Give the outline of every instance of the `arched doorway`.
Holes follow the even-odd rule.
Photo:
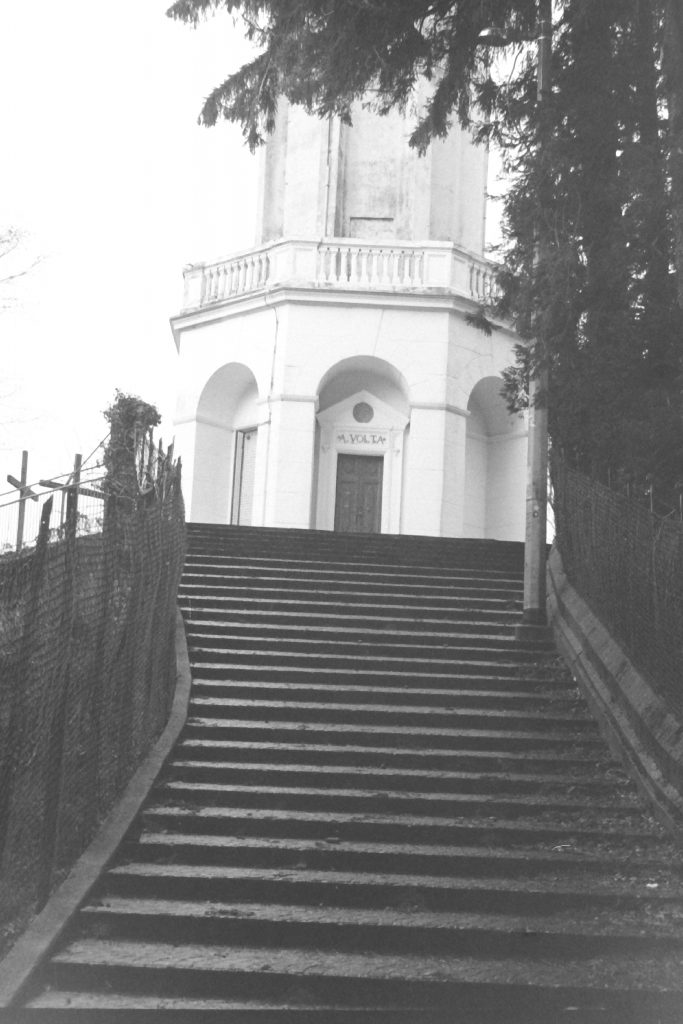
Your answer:
[[[315,521],[317,528],[346,532],[400,532],[404,445],[409,416],[408,390],[402,375],[389,363],[376,357],[360,356],[343,360],[329,370],[320,383],[318,394],[315,481],[316,502]]]
[[[464,536],[506,540],[522,540],[524,535],[524,525],[527,430],[525,420],[521,415],[511,415],[501,394],[502,380],[494,375],[482,379],[474,387],[469,397],[466,442],[464,525]]]
[[[197,521],[249,525],[253,523],[258,447],[258,391],[254,374],[242,363],[229,363],[217,370],[206,383],[197,405],[194,469],[191,518]]]

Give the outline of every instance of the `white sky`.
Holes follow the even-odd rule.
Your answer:
[[[19,474],[22,447],[29,450],[29,479],[69,471],[76,451],[86,456],[107,431],[101,412],[110,404],[116,387],[156,404],[163,416],[161,435],[166,443],[171,439],[175,384],[175,349],[167,319],[180,309],[183,265],[247,247],[253,241],[258,159],[243,146],[239,129],[226,123],[209,130],[195,123],[203,98],[222,76],[247,58],[247,45],[229,17],[213,18],[195,30],[164,17],[170,0],[120,0],[106,4],[93,0],[28,0],[0,6],[0,141],[4,152],[0,165],[0,227],[12,225],[27,233],[24,260],[40,257],[42,263],[18,283],[0,288],[0,302],[13,297],[14,305],[0,312],[0,493],[7,490],[6,473]]]
[[[170,441],[174,400],[175,349],[167,319],[181,308],[182,266],[252,244],[257,159],[248,153],[235,126],[200,128],[195,121],[204,96],[248,51],[229,18],[212,19],[195,31],[164,17],[170,0],[119,0],[112,4],[83,0],[60,4],[48,0],[0,5],[0,139],[4,155],[0,163],[0,228],[11,224],[26,232],[25,261],[41,256],[41,264],[18,283],[0,287],[0,302],[14,297],[13,306],[0,312],[0,492],[7,491],[6,472],[18,474],[22,447],[29,450],[29,478],[69,470],[76,450],[86,456],[107,431],[101,412],[111,401],[116,387],[139,394],[159,407],[163,417],[161,436]]]

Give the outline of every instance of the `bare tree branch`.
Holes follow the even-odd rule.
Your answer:
[[[0,290],[25,277],[42,262],[42,256],[31,257],[21,251],[27,237],[25,233],[13,226],[0,230]],[[13,295],[3,295],[0,299],[0,310],[9,308],[16,303],[17,297]]]

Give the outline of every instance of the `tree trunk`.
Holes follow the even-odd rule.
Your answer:
[[[574,68],[570,85],[575,97],[575,116],[574,133],[577,170],[577,184],[582,210],[580,225],[586,260],[586,282],[584,295],[587,311],[586,332],[592,341],[602,345],[614,332],[616,322],[628,306],[626,267],[615,259],[615,253],[623,253],[624,247],[617,154],[619,144],[613,70],[614,25],[618,18],[618,6],[614,0],[608,2],[578,4],[568,20],[572,34]]]
[[[683,309],[683,0],[666,0],[664,24],[663,61],[669,112],[669,172],[671,183],[671,202],[675,259],[677,274],[678,303]]]
[[[634,80],[637,122],[643,166],[642,187],[648,198],[640,230],[640,243],[646,256],[643,286],[645,305],[660,314],[671,306],[671,286],[669,278],[670,248],[668,241],[667,194],[664,156],[660,139],[658,110],[655,32],[655,16],[651,0],[638,0],[634,36],[636,50],[634,62],[635,71]]]

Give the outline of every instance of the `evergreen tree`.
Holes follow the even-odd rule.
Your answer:
[[[273,128],[277,100],[281,95],[323,117],[334,112],[348,121],[352,102],[372,93],[377,111],[384,112],[409,100],[416,81],[422,77],[436,80],[434,95],[411,141],[423,149],[434,135],[445,135],[454,110],[465,123],[469,117],[473,83],[487,76],[488,55],[478,44],[478,32],[489,23],[510,25],[517,31],[533,35],[536,17],[536,0],[324,0],[179,0],[167,11],[170,17],[195,25],[212,11],[225,10],[241,17],[247,37],[260,48],[259,54],[212,91],[203,106],[199,120],[209,126],[224,118],[240,123],[250,147],[256,147]]]
[[[506,201],[506,240],[503,299],[498,310],[514,321],[522,338],[543,340],[543,346],[521,353],[516,370],[508,374],[507,391],[511,406],[520,404],[521,379],[540,357],[546,359],[551,370],[549,404],[551,435],[580,467],[605,479],[624,474],[641,486],[654,474],[663,504],[674,504],[673,489],[683,474],[683,425],[681,395],[681,347],[683,320],[677,301],[672,261],[672,204],[665,166],[667,127],[663,114],[659,45],[662,25],[661,13],[642,0],[576,0],[565,4],[556,29],[553,75],[556,87],[549,105],[553,128],[545,152],[539,156],[534,138],[535,119],[525,98],[531,85],[522,77],[499,90],[490,109],[494,121],[488,131],[504,137],[511,123],[521,124],[514,147],[507,150],[507,164],[514,184]],[[547,240],[539,267],[533,264],[534,233]]]

